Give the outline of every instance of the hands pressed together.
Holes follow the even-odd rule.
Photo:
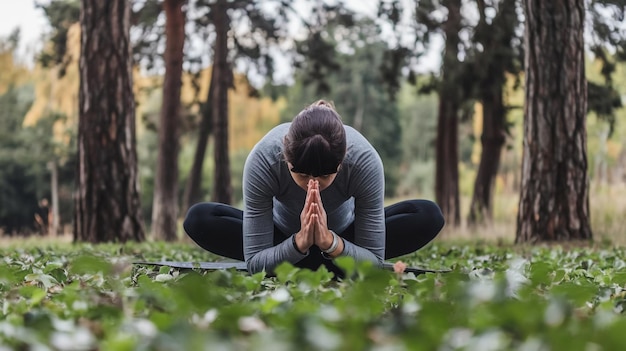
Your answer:
[[[328,228],[327,221],[327,216],[321,200],[319,185],[317,180],[310,179],[307,186],[307,194],[304,206],[300,216],[301,226],[300,231],[296,234],[295,239],[298,250],[303,253],[308,251],[311,246],[316,246],[323,250],[328,250],[333,245],[334,235]],[[343,252],[344,246],[343,240],[337,236],[338,245],[334,251],[327,254],[334,258]]]

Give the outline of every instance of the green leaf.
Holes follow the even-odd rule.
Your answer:
[[[345,272],[345,276],[348,277],[352,277],[356,272],[356,264],[355,259],[349,256],[341,256],[334,259],[334,263]]]
[[[37,282],[41,284],[46,290],[59,283],[53,276],[46,274],[36,273],[32,273],[34,274],[29,274],[24,277],[26,278],[24,278],[26,282]]]
[[[530,278],[533,285],[549,285],[552,281],[552,275],[554,271],[553,265],[546,262],[540,262],[532,262],[530,266]]]
[[[70,262],[69,271],[73,274],[92,274],[101,273],[108,276],[112,271],[112,264],[102,258],[90,255],[84,255],[78,257]]]
[[[287,262],[285,262],[278,265],[275,270],[275,274],[277,279],[280,283],[285,284],[291,281],[295,281],[294,277],[297,273],[300,270],[291,264]]]
[[[573,302],[577,306],[584,306],[585,302],[590,302],[599,291],[598,287],[586,282],[567,282],[554,286],[550,289],[550,293],[556,296],[562,296]]]
[[[44,290],[36,286],[21,286],[19,290],[20,295],[29,300],[30,307],[39,305],[43,301],[47,294],[46,290]]]

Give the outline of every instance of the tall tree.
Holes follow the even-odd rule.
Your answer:
[[[135,105],[132,80],[132,67],[130,37],[130,3],[125,0],[81,0],[81,38],[77,183],[74,222],[74,240],[90,242],[144,240],[144,232],[141,219],[139,197],[137,186],[137,165],[135,119]]]
[[[468,224],[479,223],[491,218],[492,208],[493,189],[500,162],[502,149],[505,143],[508,132],[506,118],[509,109],[505,103],[504,91],[507,80],[507,73],[517,76],[520,72],[519,51],[516,32],[519,23],[516,11],[516,0],[489,1],[476,0],[479,13],[479,21],[475,28],[472,42],[473,46],[471,64],[474,85],[473,92],[476,100],[482,102],[483,112],[483,117],[481,141],[481,154],[468,216]],[[487,12],[496,13],[490,19]]]
[[[165,30],[166,42],[164,55],[165,71],[162,105],[158,129],[159,141],[152,215],[152,231],[155,238],[172,241],[177,239],[178,200],[178,164],[179,142],[179,130],[181,110],[181,89],[182,81],[185,35],[185,14],[183,10],[186,0],[164,0],[163,5],[166,18]]]
[[[439,99],[439,105],[436,146],[436,160],[435,191],[436,201],[441,208],[443,214],[449,223],[459,226],[460,222],[459,188],[458,183],[459,178],[458,167],[459,158],[458,143],[458,126],[459,114],[463,101],[463,92],[459,85],[460,65],[458,57],[460,44],[459,33],[462,27],[461,18],[461,0],[447,0],[441,2],[448,10],[447,19],[442,25],[445,41],[441,72],[442,70],[441,82],[438,89]]]
[[[589,182],[587,168],[585,115],[587,111],[587,90],[585,72],[583,33],[585,16],[585,0],[552,1],[534,0],[524,0],[525,28],[525,65],[526,81],[525,88],[524,131],[521,191],[517,224],[516,243],[558,240],[591,239],[592,235],[589,216]]]
[[[200,123],[198,127],[198,138],[195,149],[193,163],[187,181],[183,198],[183,205],[188,208],[202,200],[201,188],[202,176],[202,170],[213,122],[212,102],[211,104],[215,84],[213,80],[215,67],[215,64],[212,68],[211,79],[205,103],[201,105],[200,116]]]
[[[232,72],[228,59],[228,33],[230,29],[230,21],[228,12],[229,5],[227,0],[219,0],[212,6],[213,16],[212,14],[216,37],[214,47],[214,66],[212,82],[215,82],[211,98],[213,123],[212,128],[214,135],[214,151],[215,173],[213,187],[212,199],[214,202],[229,203],[232,201],[232,191],[228,142],[228,90],[233,84]]]
[[[199,187],[202,171],[202,163],[210,133],[213,137],[215,166],[211,196],[213,201],[228,203],[232,201],[232,192],[228,134],[228,111],[229,107],[228,92],[233,86],[233,65],[255,71],[254,75],[272,79],[274,71],[274,62],[272,57],[271,48],[278,48],[278,44],[289,36],[290,14],[296,13],[290,2],[282,1],[241,0],[237,1],[217,0],[212,2],[197,2],[198,14],[193,21],[199,33],[205,33],[207,29],[211,29],[210,35],[204,34],[207,42],[212,42],[212,55],[213,67],[210,87],[206,103],[201,109],[201,123],[198,132],[198,143],[193,165],[188,182],[185,199],[188,205],[200,200]],[[251,96],[258,95],[257,90],[250,86],[249,92]],[[284,53],[284,48],[278,49]]]
[[[430,45],[430,38],[437,34],[443,37],[444,43],[440,72],[438,76],[433,75],[431,81],[420,88],[421,93],[436,92],[439,98],[437,132],[435,147],[435,197],[448,223],[456,226],[460,224],[459,188],[458,181],[459,176],[458,165],[459,160],[458,125],[461,113],[466,110],[465,106],[469,96],[470,82],[467,78],[467,65],[462,59],[466,54],[467,43],[463,39],[462,32],[468,25],[462,16],[462,0],[416,0],[414,22],[410,26],[415,29],[415,41],[406,46],[402,40],[396,39],[397,45],[387,51],[388,60],[382,67],[383,77],[392,94],[397,91],[403,70],[407,68],[411,71],[408,77],[410,82],[416,83],[415,74],[412,70],[420,63],[415,61],[427,51]],[[402,22],[402,3],[396,0],[389,2],[381,2],[379,17],[388,20],[394,27]]]

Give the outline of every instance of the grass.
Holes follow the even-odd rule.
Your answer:
[[[131,264],[137,260],[213,260],[217,258],[192,245],[184,243],[103,244],[97,245],[26,241],[13,241],[0,251],[0,350],[317,350],[615,350],[626,344],[624,309],[626,305],[626,252],[622,249],[598,244],[593,247],[531,246],[496,245],[486,242],[438,242],[401,259],[409,264],[452,269],[452,273],[416,275],[383,271],[345,259],[338,262],[349,273],[350,279],[335,281],[325,269],[314,272],[283,265],[277,271],[276,278],[231,271],[203,272]]]
[[[451,269],[452,273],[416,275],[382,271],[346,258],[337,262],[349,273],[350,279],[336,281],[328,271],[299,270],[286,264],[279,268],[275,277],[231,271],[202,272],[132,264],[144,260],[209,261],[219,259],[184,239],[177,243],[73,244],[69,235],[53,238],[0,239],[0,350],[406,350],[617,350],[626,344],[624,310],[626,306],[626,250],[624,244],[626,186],[594,188],[591,197],[591,218],[596,242],[531,246],[514,244],[516,196],[497,195],[493,223],[482,227],[447,229],[434,242],[416,253],[401,258],[405,263],[437,269]]]
[[[611,243],[626,247],[626,184],[615,184],[610,186],[593,184],[590,190],[590,219],[595,242]],[[496,243],[513,243],[515,239],[519,194],[510,190],[497,192],[494,197],[494,207],[493,218],[490,223],[474,227],[467,226],[464,216],[462,219],[462,224],[458,229],[447,226],[440,236],[440,240],[452,241],[461,240],[478,240]],[[471,198],[467,196],[461,196],[461,215],[467,215]]]

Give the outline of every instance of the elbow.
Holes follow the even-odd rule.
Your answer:
[[[378,255],[376,255],[376,260],[374,262],[375,265],[380,268],[384,266],[384,256]]]
[[[258,264],[255,262],[258,260],[255,260],[255,255],[251,255],[251,256],[246,255],[245,257],[245,261],[247,269],[250,274],[254,274],[259,272]]]
[[[249,257],[245,257],[245,261],[248,273],[252,275],[253,274],[259,273],[264,271],[269,275],[271,275],[271,272],[268,272],[267,267],[259,262],[259,258],[254,255]]]
[[[385,258],[385,247],[384,245],[374,250],[370,250],[375,258],[373,262],[373,263],[379,267],[383,267],[384,266]]]

